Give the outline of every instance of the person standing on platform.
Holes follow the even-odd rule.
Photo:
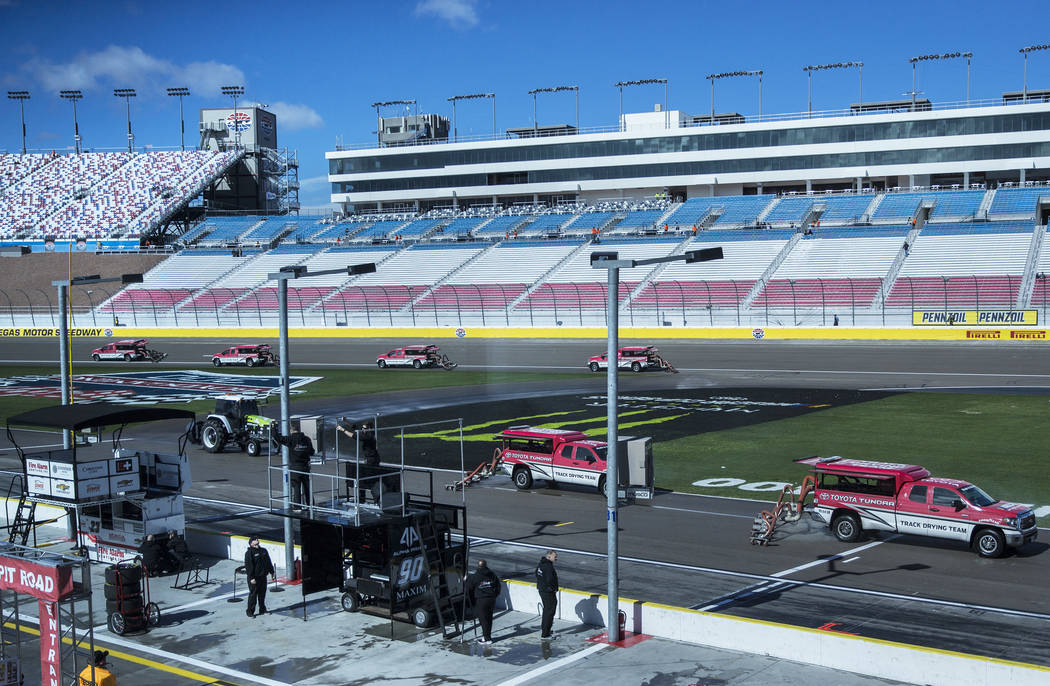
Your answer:
[[[476,616],[481,624],[482,636],[478,643],[483,645],[492,643],[491,633],[495,604],[501,589],[501,583],[499,578],[487,565],[487,560],[479,559],[477,563],[477,571],[467,580],[467,594],[472,598]]]
[[[554,615],[557,607],[557,594],[559,590],[558,579],[554,564],[557,560],[558,554],[553,550],[548,550],[539,563],[536,569],[537,590],[540,596],[542,604],[541,639],[548,640],[555,638],[551,633]]]
[[[257,604],[260,615],[266,614],[267,610],[265,604],[267,575],[275,578],[275,568],[266,549],[262,548],[258,536],[252,536],[249,541],[249,546],[245,553],[244,564],[245,573],[248,579],[249,591],[246,616],[254,618]]]

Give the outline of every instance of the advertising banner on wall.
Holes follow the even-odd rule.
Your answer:
[[[1033,326],[1038,325],[1038,310],[950,310],[943,309],[939,310],[914,310],[912,324],[916,326]]]

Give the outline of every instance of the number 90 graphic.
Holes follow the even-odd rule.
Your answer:
[[[418,582],[423,575],[425,561],[423,554],[418,556],[402,559],[397,576],[397,586],[401,587]]]

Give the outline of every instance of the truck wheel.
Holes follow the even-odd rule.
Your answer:
[[[378,360],[377,363],[378,368],[383,369],[387,368],[387,364],[385,360]]]
[[[246,361],[246,366],[250,368],[255,366],[255,362],[254,358],[247,358]]]
[[[835,535],[840,541],[847,542],[853,542],[859,540],[863,531],[858,518],[855,514],[849,513],[844,513],[835,518],[832,524],[832,528]]]
[[[213,358],[212,363],[214,367],[219,367],[221,366],[221,362],[220,358],[216,357],[217,358]]]
[[[123,357],[124,362],[129,362],[133,359],[131,354],[129,353],[125,353]]]
[[[357,593],[351,591],[349,592],[344,592],[341,597],[341,605],[343,610],[347,612],[357,612],[360,608],[361,604],[361,600]]]
[[[998,529],[982,529],[978,533],[974,540],[974,544],[980,556],[991,558],[997,558],[1002,556],[1005,550],[1005,540],[1003,535]]]
[[[606,476],[602,475],[599,479],[597,488],[597,492],[604,497],[607,496],[606,489]]]
[[[221,452],[226,442],[227,438],[225,428],[216,420],[208,420],[205,425],[201,433],[202,444],[206,451],[214,453]]]
[[[416,369],[420,369],[422,367],[422,363],[420,360],[416,359],[417,360],[413,360],[412,366]]]
[[[532,488],[533,480],[530,470],[526,467],[517,467],[513,473],[513,480],[516,487],[520,490],[526,490]]]
[[[636,373],[641,371],[642,368],[640,363],[638,362],[633,362],[631,365],[631,371]]]
[[[412,612],[412,620],[414,625],[419,628],[427,628],[431,626],[433,622],[433,612],[426,608],[421,607],[416,609]]]
[[[100,355],[96,354],[93,354],[92,357],[93,361],[97,362],[101,360],[101,359]]]
[[[590,370],[593,372],[598,372],[600,368],[599,364],[596,362],[591,362],[589,365]]]
[[[261,445],[257,440],[251,439],[246,444],[245,450],[250,457],[258,457],[261,453]]]

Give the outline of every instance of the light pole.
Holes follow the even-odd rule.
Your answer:
[[[142,283],[143,277],[141,273],[124,274],[120,277],[102,278],[98,275],[82,276],[77,276],[67,280],[60,280],[52,281],[52,285],[58,288],[58,303],[61,314],[59,326],[59,352],[61,395],[61,405],[71,405],[71,375],[70,370],[71,362],[68,337],[68,293],[71,286],[91,285],[104,283],[119,282],[123,284]],[[63,449],[71,449],[71,433],[69,429],[63,429]]]
[[[385,106],[402,105],[417,105],[417,101],[413,99],[414,100],[396,100],[372,103],[372,107],[376,108],[377,120],[377,141],[381,146],[382,140],[382,129],[380,115],[380,108]],[[414,112],[417,119],[416,124],[418,127],[418,110],[417,106]]]
[[[607,566],[608,570],[607,587],[608,602],[607,613],[608,639],[611,644],[620,640],[618,622],[618,475],[617,463],[618,441],[617,409],[618,403],[618,347],[619,269],[676,261],[692,263],[723,259],[722,247],[688,251],[683,254],[645,259],[620,259],[617,252],[593,252],[590,257],[592,269],[608,269],[608,292],[607,325],[608,331],[607,364],[607,446],[605,482],[607,505]]]
[[[482,98],[492,98],[492,114],[493,138],[496,138],[495,93],[476,93],[478,94],[458,95],[447,98],[448,101],[452,103],[453,111],[453,124],[454,142],[459,139],[456,126],[456,101],[461,100],[477,99]]]
[[[528,94],[533,95],[534,105],[534,136],[536,136],[538,131],[537,98],[537,93],[554,93],[568,91],[574,91],[576,96],[576,125],[577,133],[579,130],[579,86],[559,86],[557,87],[536,88],[528,91]]]
[[[60,97],[71,101],[73,105],[74,121],[74,146],[76,155],[81,153],[81,137],[79,133],[79,129],[77,115],[77,101],[83,98],[81,90],[61,90]]]
[[[26,128],[24,114],[24,101],[30,99],[29,91],[24,90],[7,91],[7,98],[19,101],[21,120],[22,148],[22,153],[24,156],[27,152],[26,141]]]
[[[223,95],[229,96],[233,99],[234,109],[233,120],[234,118],[235,142],[235,147],[240,148],[240,122],[238,117],[237,102],[238,97],[244,94],[244,86],[222,86],[220,89]]]
[[[832,63],[819,65],[810,65],[803,67],[803,71],[807,72],[808,78],[808,113],[810,118],[812,115],[812,73],[816,71],[836,69],[859,68],[859,76],[860,102],[863,103],[863,89],[862,70],[865,63],[858,61],[849,61],[847,62]]]
[[[1019,52],[1023,54],[1024,58],[1023,92],[1022,104],[1027,103],[1027,70],[1028,54],[1032,52],[1050,49],[1050,44],[1041,44],[1020,48]]]
[[[373,263],[366,263],[340,268],[309,272],[305,266],[299,265],[282,267],[278,272],[268,274],[268,280],[278,280],[280,382],[280,403],[281,407],[280,430],[283,436],[289,435],[290,416],[289,411],[289,371],[287,285],[289,280],[344,273],[350,276],[375,272],[377,266]],[[282,471],[282,495],[284,516],[285,576],[290,579],[294,569],[294,545],[291,518],[289,449],[287,445],[281,445]],[[303,503],[303,507],[309,507],[310,503]]]
[[[620,81],[613,85],[619,89],[619,130],[624,131],[622,95],[624,87],[641,85],[658,84],[662,83],[664,86],[664,98],[665,128],[669,128],[668,124],[667,105],[667,99],[668,79],[655,79],[647,79],[628,81]]]
[[[126,100],[127,108],[127,119],[128,131],[127,135],[128,139],[128,149],[129,153],[133,153],[133,145],[134,137],[132,132],[130,112],[130,99],[136,96],[136,91],[132,88],[121,88],[112,90],[115,97],[122,97]]]
[[[715,124],[715,111],[714,88],[715,80],[734,77],[745,76],[758,76],[759,84],[759,119],[762,115],[762,84],[763,70],[747,70],[745,71],[739,71],[727,72],[716,74],[709,74],[706,78],[711,81],[711,124]]]
[[[915,96],[917,92],[916,67],[918,62],[926,61],[943,60],[962,58],[966,59],[967,63],[966,98],[968,105],[970,100],[970,75],[973,52],[955,52],[953,53],[935,54],[923,55],[910,58],[909,61],[912,66],[913,75],[912,94],[912,109],[914,112],[915,102]]]
[[[167,88],[167,95],[179,98],[180,118],[180,148],[183,152],[185,150],[184,139],[184,133],[185,129],[184,125],[183,108],[183,97],[191,95],[189,89],[184,87],[175,87],[171,88]]]

